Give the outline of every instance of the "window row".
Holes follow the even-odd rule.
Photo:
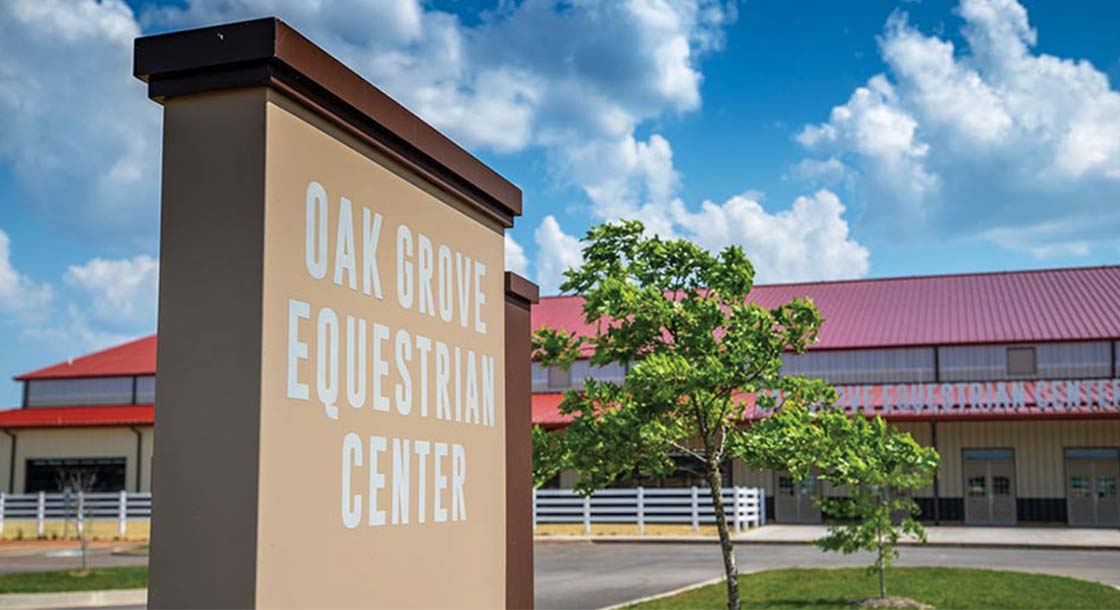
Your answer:
[[[784,374],[824,379],[834,384],[925,383],[938,382],[991,381],[1022,379],[1067,379],[1120,377],[1120,344],[1108,342],[1069,342],[1026,345],[952,346],[946,347],[813,351],[798,355],[784,355]],[[545,392],[582,388],[586,378],[621,381],[626,371],[624,366],[592,367],[586,361],[579,361],[568,372],[558,367],[543,367],[533,362],[533,392]]]
[[[26,382],[25,407],[118,405],[127,404],[153,404],[155,399],[155,375],[125,376],[61,379],[31,380]]]

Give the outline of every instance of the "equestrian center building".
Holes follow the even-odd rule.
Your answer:
[[[818,340],[806,354],[784,356],[784,372],[822,378],[835,385],[842,407],[878,414],[941,454],[941,465],[933,485],[917,494],[923,519],[930,522],[999,525],[1048,523],[1076,526],[1120,526],[1120,266],[803,283],[756,286],[748,298],[770,308],[796,297],[811,297],[826,319]],[[93,472],[97,491],[150,491],[156,385],[156,336],[151,336],[15,377],[23,386],[22,405],[0,413],[0,489],[9,493],[56,491],[73,469]],[[725,464],[726,480],[737,485],[764,488],[769,519],[781,523],[811,523],[823,520],[814,499],[837,492],[813,477],[798,481],[782,472],[751,471],[735,459]],[[564,390],[581,387],[586,378],[623,380],[626,367],[593,367],[583,360],[567,370],[533,364],[533,423],[559,431],[568,418],[557,410]],[[532,324],[589,333],[578,296],[545,297],[532,311]],[[681,487],[703,484],[698,465],[682,454],[675,475],[642,486]],[[563,473],[548,485],[570,488],[575,473]],[[749,408],[747,420],[767,415]]]

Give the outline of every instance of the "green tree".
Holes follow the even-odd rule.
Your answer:
[[[748,442],[756,460],[767,462],[770,466],[789,470],[795,478],[803,478],[814,467],[821,478],[847,490],[848,496],[827,498],[820,501],[822,511],[829,517],[828,534],[816,542],[824,551],[838,551],[847,554],[863,550],[874,551],[876,559],[869,569],[878,572],[881,598],[887,597],[886,572],[898,555],[897,543],[904,534],[925,542],[925,530],[916,517],[920,509],[910,494],[930,484],[939,464],[939,455],[933,447],[921,447],[910,434],[896,431],[880,417],[868,418],[863,412],[847,413],[837,408],[814,410],[792,405],[760,423]]]
[[[721,463],[746,446],[743,420],[752,396],[763,406],[773,406],[778,393],[796,403],[830,402],[833,390],[821,382],[780,375],[782,353],[803,351],[816,337],[823,319],[811,301],[800,298],[769,310],[746,300],[753,285],[754,269],[741,248],[732,245],[715,255],[686,240],[667,240],[646,236],[641,222],[628,221],[593,226],[584,239],[583,266],[566,272],[561,290],[584,297],[583,314],[591,332],[583,335],[542,327],[533,336],[534,355],[545,365],[568,366],[579,357],[589,357],[591,366],[622,364],[628,366],[624,382],[588,380],[581,391],[567,391],[559,409],[574,417],[564,432],[543,437],[543,430],[534,433],[538,484],[562,468],[573,468],[580,474],[576,489],[586,494],[632,476],[635,470],[654,477],[667,476],[675,469],[670,453],[689,454],[701,463],[712,498],[725,569],[728,608],[739,608],[737,570],[722,497]]]

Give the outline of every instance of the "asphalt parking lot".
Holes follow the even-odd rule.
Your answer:
[[[535,551],[535,600],[539,609],[600,608],[676,589],[723,575],[719,547],[714,544],[629,544],[553,543],[537,543]],[[1120,586],[1120,551],[1099,551],[923,547],[904,547],[897,565],[964,567],[1014,570],[1070,576]],[[742,572],[784,567],[835,567],[868,565],[872,559],[866,554],[853,555],[827,554],[809,545],[737,545],[735,557]]]
[[[543,610],[556,609],[601,608],[676,589],[722,576],[722,568],[718,546],[714,544],[697,544],[542,542],[535,547],[535,587],[537,607]],[[903,547],[898,565],[966,567],[1014,570],[1062,575],[1097,581],[1120,587],[1120,550],[1053,550],[1002,548]],[[736,556],[741,571],[746,572],[781,567],[836,567],[869,565],[871,558],[866,554],[852,555],[826,554],[809,545],[740,544],[736,546]],[[78,560],[75,556],[59,556],[58,551],[73,545],[58,544],[48,548],[29,546],[0,548],[0,573],[73,568]],[[111,545],[97,545],[91,554],[91,565],[100,566],[145,564],[146,557],[111,555]]]

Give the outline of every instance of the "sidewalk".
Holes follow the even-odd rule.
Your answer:
[[[1038,527],[1016,526],[1000,527],[926,526],[927,544],[931,546],[1077,549],[1120,550],[1120,530],[1058,527]],[[824,525],[789,525],[773,524],[744,532],[736,537],[736,542],[788,544],[809,543],[827,533]],[[903,544],[915,544],[914,540],[908,540]]]
[[[1023,548],[1097,550],[1120,550],[1120,530],[1055,527],[1027,527],[1023,526],[995,527],[927,526],[927,546],[994,548]],[[734,544],[811,544],[826,533],[824,525],[791,525],[771,524],[748,530],[734,536]],[[715,543],[719,540],[713,535],[686,535],[649,536],[635,535],[607,535],[535,536],[535,542],[542,543],[589,542],[606,543]],[[912,540],[903,540],[900,544],[918,544]]]

